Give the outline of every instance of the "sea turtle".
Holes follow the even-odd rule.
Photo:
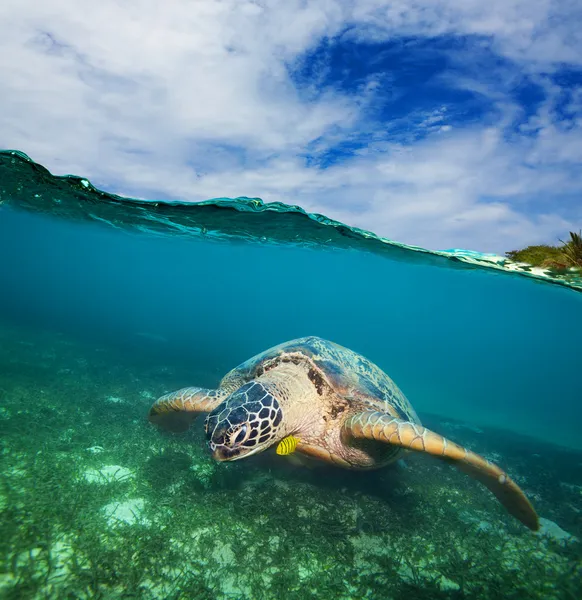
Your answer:
[[[423,427],[412,406],[397,386],[380,368],[364,357],[335,343],[316,337],[306,337],[283,343],[255,356],[229,372],[222,380],[217,390],[189,387],[163,396],[156,401],[149,412],[149,420],[163,428],[175,432],[187,430],[198,414],[207,413],[205,431],[214,458],[220,461],[233,461],[261,452],[278,443],[281,453],[292,451],[348,469],[374,469],[396,461],[404,450],[425,452],[449,462],[481,482],[492,492],[510,513],[532,530],[539,529],[537,514],[520,488],[504,471],[484,458]]]

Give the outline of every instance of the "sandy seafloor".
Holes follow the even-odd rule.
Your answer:
[[[402,465],[371,473],[358,473],[329,468],[304,469],[271,452],[233,464],[214,464],[205,446],[200,422],[185,436],[164,435],[146,423],[146,411],[157,396],[181,386],[217,382],[221,373],[196,373],[196,366],[164,355],[164,340],[136,336],[141,352],[125,347],[83,342],[61,333],[0,324],[0,414],[1,468],[0,491],[0,597],[6,599],[49,598],[277,599],[438,598],[582,598],[582,453],[501,431],[480,428],[450,419],[420,414],[426,425],[501,464],[524,489],[542,517],[542,532],[535,535],[505,513],[488,490],[441,462],[421,455],[408,455]]]

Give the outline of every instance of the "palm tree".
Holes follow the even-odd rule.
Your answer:
[[[570,267],[575,267],[582,268],[582,231],[578,233],[570,232],[570,240],[564,242],[560,240],[563,244],[561,251],[564,259]]]

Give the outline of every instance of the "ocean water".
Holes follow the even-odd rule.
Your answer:
[[[100,193],[82,178],[56,178],[19,153],[0,153],[0,458],[0,598],[582,598],[582,390],[582,285],[574,276],[539,273],[470,253],[431,253],[386,241],[301,210],[247,199],[214,201],[201,206],[130,201]],[[214,463],[204,441],[201,418],[187,434],[171,435],[155,429],[147,421],[148,409],[158,396],[184,386],[216,387],[225,372],[272,345],[307,335],[321,336],[359,352],[383,368],[405,393],[425,425],[501,465],[521,486],[542,519],[541,531],[534,534],[505,512],[485,487],[432,457],[410,452],[403,464],[371,472],[348,471],[323,465],[306,468],[271,451],[233,463]]]

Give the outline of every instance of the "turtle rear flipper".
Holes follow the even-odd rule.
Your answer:
[[[210,412],[223,401],[227,394],[221,390],[215,390],[193,387],[187,387],[165,395],[159,398],[152,406],[148,415],[149,421],[165,430],[177,433],[186,431],[199,414]]]
[[[537,531],[539,527],[538,515],[518,485],[501,469],[481,456],[417,424],[396,418],[380,411],[364,411],[349,418],[343,426],[342,434],[345,438],[370,439],[391,444],[407,449],[428,453],[449,462],[485,485],[498,499],[507,511],[532,530]]]

